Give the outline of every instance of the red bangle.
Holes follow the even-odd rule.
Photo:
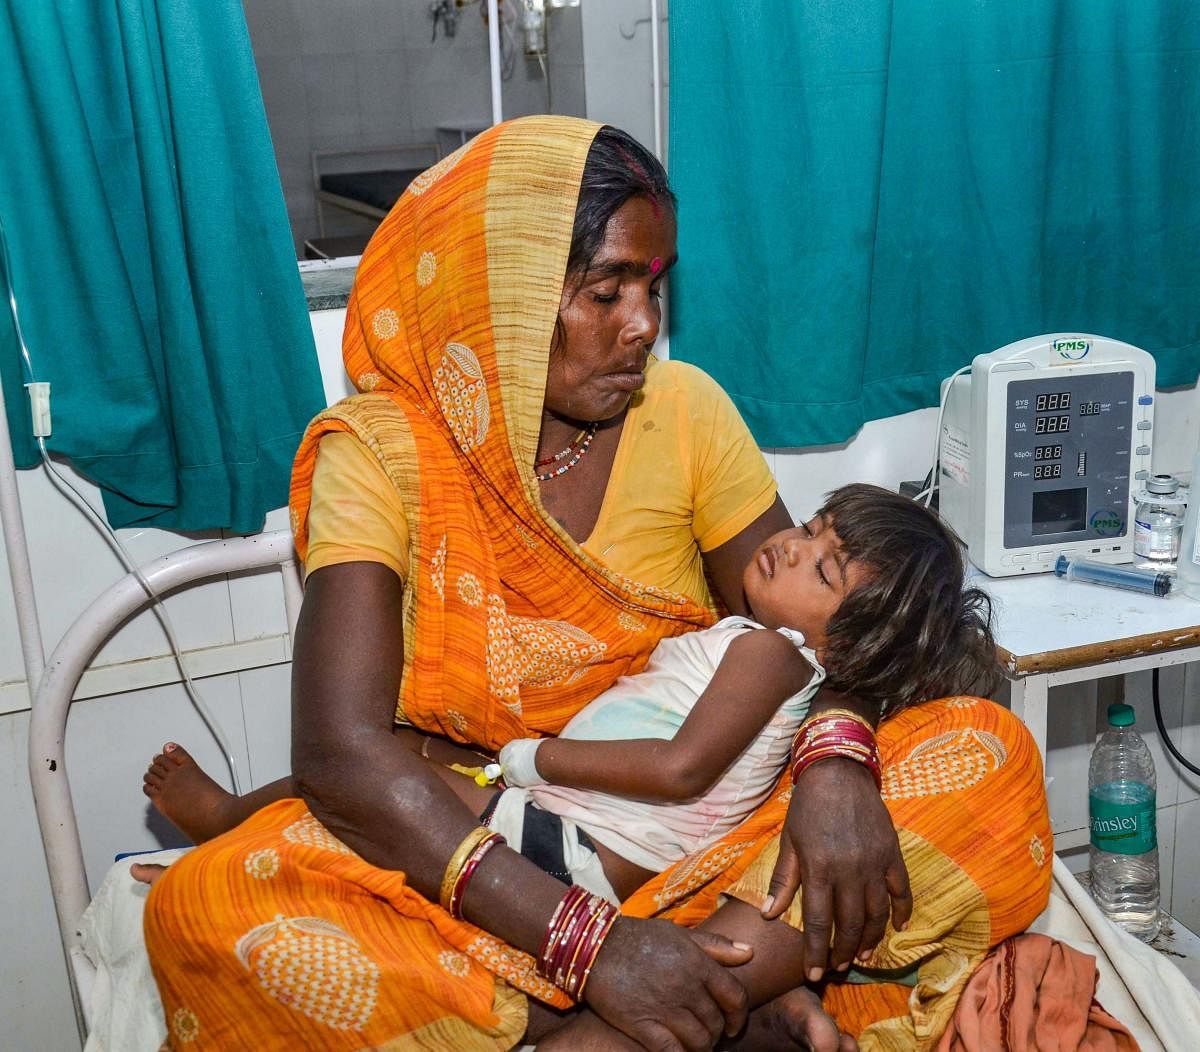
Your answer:
[[[793,786],[803,773],[812,765],[823,760],[833,758],[844,758],[853,760],[862,764],[870,771],[879,791],[882,791],[881,770],[875,761],[858,753],[845,750],[831,749],[805,756],[792,767],[791,776]]]
[[[601,931],[606,931],[615,915],[615,911],[610,915],[608,911],[597,910],[589,916],[575,950],[571,956],[567,971],[568,977],[568,994],[577,1001],[581,994],[585,974],[590,971],[590,966],[602,940],[599,935]]]
[[[875,734],[864,721],[835,715],[819,714],[804,721],[793,743],[793,751],[803,746],[831,736],[846,738],[873,747],[875,743]]]
[[[581,908],[585,907],[589,894],[578,885],[572,885],[561,899],[552,916],[538,956],[538,971],[545,978],[557,986],[562,986],[556,975],[560,970],[558,964],[563,946],[574,930],[575,918]]]
[[[449,898],[448,911],[454,919],[463,920],[462,903],[467,885],[484,857],[495,847],[506,843],[505,837],[497,833],[492,833],[488,836],[483,838],[466,860],[455,880]]]
[[[881,765],[874,733],[862,718],[848,714],[820,713],[805,721],[793,742],[791,764],[791,777],[793,785],[808,767],[821,760],[837,757],[850,759],[863,764],[869,769],[878,787],[882,789]]]
[[[554,911],[538,955],[537,968],[540,974],[576,1001],[580,999],[597,956],[619,913],[616,906],[574,884],[568,890]]]
[[[545,979],[555,983],[553,966],[558,956],[561,945],[572,929],[575,916],[586,904],[587,894],[583,889],[573,885],[560,901],[552,916],[538,956],[539,970]]]
[[[554,962],[553,980],[555,984],[565,989],[569,973],[569,963],[577,952],[582,941],[584,929],[591,915],[586,898],[581,901],[581,907],[573,911],[567,921],[571,926],[564,928],[562,938],[558,941]]]
[[[805,741],[812,741],[832,734],[857,740],[867,744],[875,744],[875,733],[866,722],[860,718],[840,715],[835,713],[818,713],[804,721],[795,739],[796,746]]]
[[[588,956],[586,964],[579,979],[576,991],[576,1000],[582,1000],[584,989],[601,947],[607,937],[619,914],[619,910],[613,907],[598,929],[594,942],[594,947]]]

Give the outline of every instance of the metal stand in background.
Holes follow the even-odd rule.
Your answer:
[[[497,0],[487,0],[488,10],[488,25],[492,123],[497,124],[502,121],[502,99],[499,14]]]
[[[650,20],[652,79],[652,101],[654,132],[654,153],[658,160],[665,165],[665,157],[663,145],[661,102],[662,81],[661,74],[661,58],[659,16],[659,0],[650,0]]]

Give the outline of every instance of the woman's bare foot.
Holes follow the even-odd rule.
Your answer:
[[[135,881],[151,886],[166,872],[167,866],[155,863],[148,864],[144,863],[133,863],[130,867],[130,874]]]
[[[143,779],[143,792],[160,812],[198,845],[234,827],[246,816],[240,813],[238,797],[228,792],[203,771],[182,746],[169,742],[163,746],[163,752],[155,756]]]

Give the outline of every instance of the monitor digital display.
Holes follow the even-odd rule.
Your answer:
[[[1071,404],[1072,396],[1070,391],[1058,393],[1041,394],[1035,395],[1035,412],[1052,411],[1059,411],[1069,409]]]
[[[1035,434],[1065,433],[1069,431],[1071,416],[1067,414],[1058,416],[1041,416],[1036,418],[1035,427]]]
[[[1087,486],[1078,488],[1035,491],[1032,495],[1032,512],[1031,533],[1038,536],[1083,531],[1086,526],[1087,502]]]

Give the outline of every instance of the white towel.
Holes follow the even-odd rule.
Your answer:
[[[97,970],[90,999],[90,1028],[84,1052],[157,1052],[167,1035],[160,998],[151,971],[143,936],[142,919],[148,886],[134,880],[129,872],[132,863],[154,863],[169,865],[189,849],[173,849],[125,858],[113,864],[81,920],[82,947]]]

